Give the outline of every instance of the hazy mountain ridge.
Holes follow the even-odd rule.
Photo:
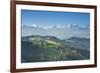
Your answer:
[[[62,26],[47,26],[49,27],[45,26],[39,26],[33,25],[35,26],[22,26],[22,36],[26,36],[37,35],[46,36],[46,35],[50,36],[54,36],[60,39],[67,39],[74,36],[76,37],[81,36],[79,37],[89,38],[90,36],[90,32],[89,34],[90,30],[89,26],[80,26],[76,25]]]
[[[69,43],[73,48],[75,45],[76,48],[80,48],[84,50],[88,50],[89,52],[90,48],[90,39],[88,38],[76,37],[72,37],[68,39],[67,38],[66,43]]]

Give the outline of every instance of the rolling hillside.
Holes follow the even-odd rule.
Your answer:
[[[22,63],[24,62],[24,63],[27,63],[27,62],[45,62],[45,61],[69,61],[69,60],[85,60],[85,59],[89,59],[90,58],[90,53],[89,50],[85,50],[89,48],[87,47],[88,44],[87,45],[86,44],[84,45],[84,43],[86,43],[88,41],[89,42],[89,39],[81,38],[81,39],[80,38],[77,38],[77,41],[76,38],[71,38],[66,40],[61,40],[53,36],[39,36],[39,35],[25,36],[25,37],[22,37],[21,43],[22,42],[22,49],[21,49],[21,61]],[[82,42],[84,46],[86,45],[86,47],[85,47],[86,49],[83,49],[82,46],[77,47],[76,45],[74,45],[75,43],[71,42],[74,41],[74,42],[78,42],[78,40],[81,42],[81,45],[82,45]],[[76,43],[77,45],[80,45],[80,43]],[[83,40],[83,41],[80,40]],[[73,44],[71,45],[71,44]],[[84,41],[84,42],[83,42]],[[87,48],[86,47],[87,47]]]

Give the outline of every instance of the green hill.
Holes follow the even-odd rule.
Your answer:
[[[53,61],[61,61],[76,60],[82,60],[89,59],[90,54],[89,51],[74,47],[69,45],[68,42],[63,41],[65,40],[61,40],[55,37],[51,36],[43,36],[35,35],[37,36],[32,36],[22,37],[22,42],[21,40],[22,44],[21,55],[21,60],[22,64],[24,62],[28,63],[26,62],[38,62]]]

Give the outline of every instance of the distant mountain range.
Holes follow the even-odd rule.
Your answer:
[[[28,27],[39,28],[46,29],[59,28],[59,29],[64,28],[70,28],[68,29],[73,28],[78,28],[85,29],[89,29],[90,26],[88,25],[83,26],[75,24],[63,25],[40,25],[35,24],[31,25],[22,25],[22,28],[24,26]]]
[[[89,43],[90,39],[77,37],[72,37],[68,39],[62,40],[54,36],[44,36],[36,35],[32,35],[30,36],[26,36],[22,37],[21,43],[22,42],[21,56],[21,60],[22,64],[24,61],[24,63],[31,62],[38,62],[53,61],[62,61],[77,60],[83,60],[90,59],[90,52],[89,47],[90,47]]]
[[[84,50],[88,50],[89,52],[90,48],[90,39],[88,38],[84,38],[76,37],[72,37],[68,39],[65,41],[65,42],[73,47],[80,48]]]
[[[90,30],[89,25],[83,26],[81,26],[74,24],[69,25],[65,26],[58,25],[54,26],[49,26],[51,25],[47,26],[46,25],[44,26],[39,26],[35,24],[31,25],[33,26],[22,26],[22,36],[28,36],[35,35],[48,36],[46,35],[50,36],[54,36],[60,39],[66,39],[70,38],[74,36],[76,37],[80,37],[89,38],[90,36]]]

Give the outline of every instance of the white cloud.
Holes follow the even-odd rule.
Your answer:
[[[61,28],[61,26],[60,25],[56,25],[57,28]]]
[[[68,25],[67,26],[68,29],[72,27],[71,26],[70,24]]]
[[[56,25],[56,28],[66,28],[66,26],[64,25]]]
[[[52,26],[43,26],[44,29],[52,29],[54,27]]]
[[[34,24],[31,26],[36,28],[37,26],[38,25]]]

